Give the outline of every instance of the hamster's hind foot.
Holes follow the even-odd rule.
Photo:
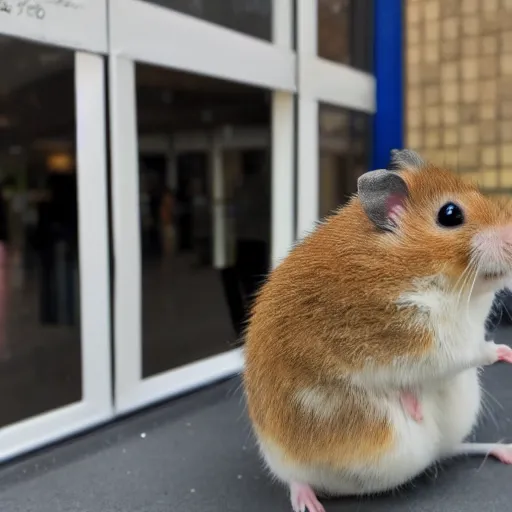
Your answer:
[[[463,443],[454,450],[453,455],[474,455],[491,456],[506,464],[512,464],[512,444],[488,443]]]
[[[400,395],[400,399],[402,406],[405,410],[415,421],[420,422],[423,420],[423,415],[422,411],[421,406],[417,397],[414,393],[407,391],[403,391]]]
[[[505,464],[512,464],[512,445],[508,444],[509,445],[502,445],[498,444],[491,450],[490,455],[491,455],[500,461]]]
[[[294,512],[325,512],[324,508],[318,500],[315,493],[311,487],[306,484],[292,483],[290,486],[291,501],[292,507]]]

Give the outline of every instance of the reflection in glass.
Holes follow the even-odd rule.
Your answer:
[[[319,201],[320,217],[325,217],[347,202],[351,195],[357,191],[357,178],[369,169],[369,160],[371,125],[371,115],[321,103],[319,111],[319,190],[320,196]]]
[[[149,376],[232,349],[241,335],[248,308],[269,266],[270,214],[270,109],[268,93],[262,90],[210,78],[144,65],[136,65],[142,260],[143,377]]]
[[[373,0],[318,0],[317,8],[318,18],[318,56],[338,63],[342,63],[372,73],[373,23]]]
[[[252,36],[269,41],[271,40],[272,14],[272,0],[146,0],[146,1],[219,25]]]
[[[0,397],[0,427],[77,401],[81,400],[81,349],[79,307],[78,242],[75,146],[74,57],[72,52],[42,46],[0,36],[0,58],[3,68],[0,77]]]

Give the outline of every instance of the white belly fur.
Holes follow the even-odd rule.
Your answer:
[[[390,400],[383,403],[382,394],[376,401],[382,407],[393,424],[395,441],[392,450],[375,463],[366,463],[343,470],[326,467],[298,466],[283,458],[279,449],[269,440],[259,439],[261,451],[268,466],[274,476],[285,483],[298,482],[310,484],[318,491],[333,495],[364,494],[387,491],[405,484],[440,459],[450,456],[454,448],[470,434],[478,419],[481,403],[481,393],[477,368],[472,368],[423,388],[419,397],[423,413],[423,421],[417,422],[405,413],[398,400]],[[447,294],[421,290],[405,299],[428,308],[430,312],[429,318],[439,344],[449,343],[454,354],[477,350],[478,345],[484,342],[484,323],[493,299],[493,294],[488,294],[468,303],[459,301],[455,303]]]
[[[370,464],[366,463],[342,471],[327,467],[315,467],[299,466],[285,461],[276,447],[270,442],[260,439],[260,447],[270,471],[280,480],[286,483],[297,482],[308,483],[318,490],[333,495],[343,495],[366,494],[386,491],[403,485],[442,458],[450,455],[453,448],[467,437],[476,423],[480,409],[480,390],[477,369],[471,369],[460,374],[435,388],[423,391],[421,398],[424,419],[420,424],[406,415],[398,402],[394,401],[387,404],[388,415],[394,427],[395,441],[392,450],[376,463]]]

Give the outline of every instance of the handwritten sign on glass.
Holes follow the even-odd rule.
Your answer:
[[[8,15],[17,17],[24,16],[38,20],[42,20],[46,18],[48,7],[53,6],[54,8],[69,9],[82,9],[84,5],[82,0],[19,0],[15,1],[7,0],[0,0],[0,15]]]

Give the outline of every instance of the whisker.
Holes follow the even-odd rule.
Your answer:
[[[486,394],[488,398],[492,399],[493,402],[499,407],[503,410],[505,410],[504,406],[487,390],[484,388],[482,388],[482,391]]]
[[[455,283],[453,287],[453,291],[457,291],[456,290],[459,284],[464,279],[468,272],[470,267],[470,263],[469,262],[467,266],[466,266],[461,274]]]
[[[486,399],[489,398],[484,396],[481,403],[483,413],[482,416],[483,419],[488,418],[491,420],[497,430],[499,427],[496,417],[493,410],[491,406]]]
[[[467,299],[466,304],[466,312],[468,320],[469,320],[470,314],[470,310],[469,305],[476,281],[478,273],[478,268],[476,268],[474,274],[473,280],[471,286]]]
[[[458,307],[462,298],[463,291],[466,291],[467,284],[469,283],[471,279],[476,279],[477,271],[473,258],[470,258],[467,268],[467,272],[461,285],[461,289],[457,297],[457,307]],[[470,298],[471,290],[468,296],[468,304]]]
[[[501,304],[502,308],[500,308],[500,321],[501,321],[503,314],[503,310],[504,310],[511,321],[512,321],[512,316],[510,312],[503,301],[499,299],[498,298],[498,302]]]
[[[457,307],[458,306],[460,302],[462,295],[463,291],[465,290],[465,286],[468,278],[471,272],[471,261],[470,261],[455,284],[453,288],[454,292],[460,283],[459,293],[458,291],[456,302]]]
[[[500,324],[503,318],[503,308],[498,306],[496,303],[493,303],[490,313],[494,313],[497,312],[499,313],[499,317],[496,322],[495,321],[494,329]],[[495,301],[503,306],[503,304],[496,295],[495,300],[497,300]]]
[[[496,326],[500,324],[503,318],[503,310],[511,321],[512,319],[510,313],[505,305],[501,299],[496,295],[491,311],[491,313],[499,312],[499,317],[496,322]]]

